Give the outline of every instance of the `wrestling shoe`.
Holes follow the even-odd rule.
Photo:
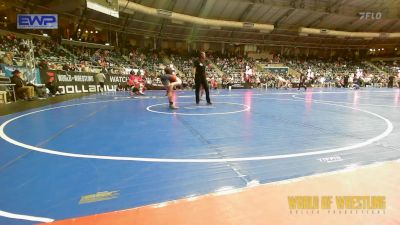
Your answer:
[[[173,110],[179,109],[180,108],[174,105],[170,105],[169,108]]]

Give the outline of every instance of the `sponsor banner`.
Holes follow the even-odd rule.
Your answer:
[[[41,78],[44,84],[54,80],[55,84],[60,88],[61,92],[65,94],[76,93],[83,93],[100,92],[100,86],[96,80],[96,73],[82,72],[65,71],[51,70],[41,71]],[[105,91],[116,91],[118,84],[126,84],[130,76],[126,75],[110,74],[105,74],[106,78],[104,87]]]
[[[66,94],[85,93],[89,93],[100,92],[100,85],[92,84],[77,84],[73,85],[60,85],[58,86],[61,94]],[[105,91],[116,91],[117,87],[117,85],[105,85],[104,88]]]
[[[1,69],[6,76],[11,77],[13,76],[12,73],[15,70],[19,70],[22,74],[22,78],[28,82],[35,84],[40,84],[41,82],[41,78],[39,69],[36,68],[33,72],[29,69],[25,67],[17,66],[13,66],[2,64],[0,64]]]
[[[58,15],[56,14],[18,14],[17,17],[17,29],[58,29]]]

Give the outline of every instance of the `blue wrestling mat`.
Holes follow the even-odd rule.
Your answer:
[[[145,96],[133,97],[124,92],[94,95],[45,107],[1,117],[0,138],[0,224],[30,224],[119,210],[209,193],[225,188],[241,188],[256,183],[267,183],[332,171],[400,158],[400,89],[382,89],[357,90],[339,89],[312,89],[305,92],[294,90],[256,90],[212,91],[210,107],[204,100],[196,106],[193,91],[177,91],[175,97],[179,110],[169,110],[165,91],[148,91]]]

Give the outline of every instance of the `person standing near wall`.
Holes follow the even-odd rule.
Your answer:
[[[96,74],[96,80],[97,82],[100,86],[100,92],[104,92],[104,85],[106,78],[105,74],[102,72],[100,72]]]

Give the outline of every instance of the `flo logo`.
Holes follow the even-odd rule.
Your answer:
[[[360,18],[360,20],[380,20],[382,17],[382,13],[380,12],[359,12]]]

